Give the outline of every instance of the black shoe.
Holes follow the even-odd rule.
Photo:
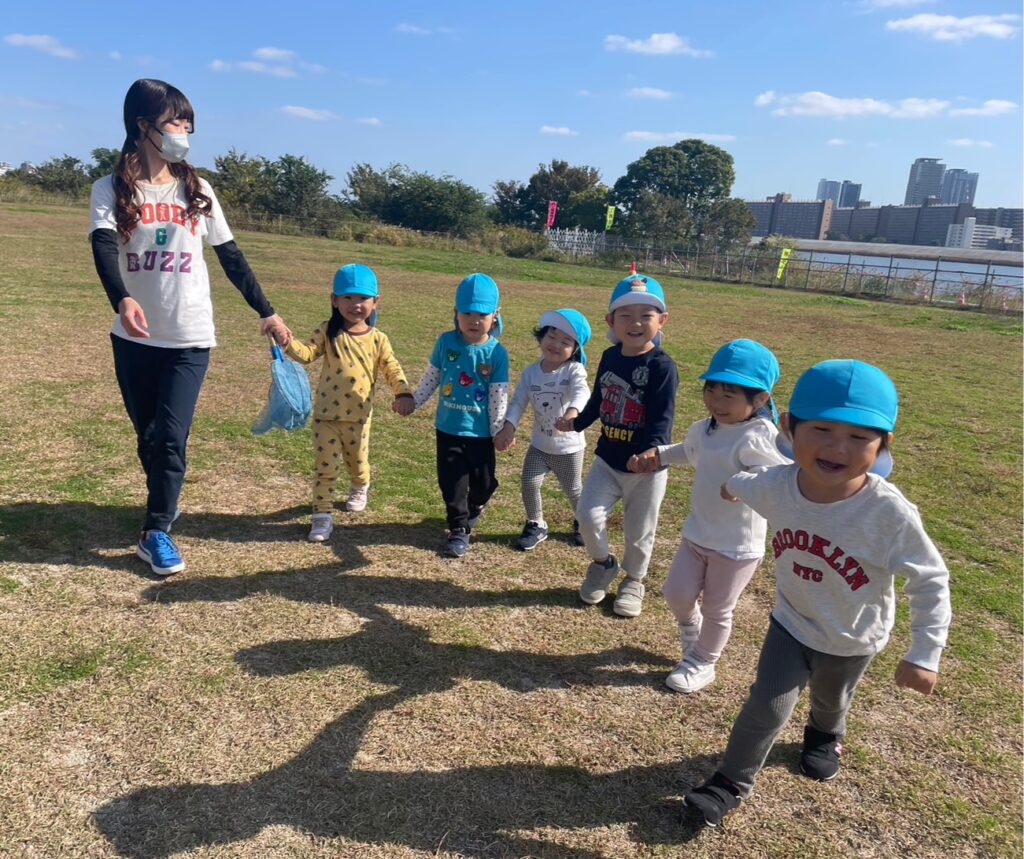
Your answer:
[[[573,520],[573,531],[571,537],[571,541],[574,546],[580,547],[584,547],[585,543],[579,529],[579,525],[577,520]]]
[[[684,794],[684,800],[685,804],[698,810],[702,815],[707,826],[712,827],[718,826],[726,815],[740,805],[741,800],[735,785],[721,774],[717,772],[702,785]]]
[[[527,521],[520,536],[516,541],[516,546],[523,551],[531,551],[548,538],[548,529],[533,521]]]
[[[451,530],[441,554],[447,557],[458,558],[464,557],[469,547],[470,540],[468,531],[460,528]]]
[[[822,732],[810,726],[805,726],[803,747],[800,762],[800,769],[803,774],[818,781],[830,781],[838,775],[841,763],[842,746],[836,734]]]

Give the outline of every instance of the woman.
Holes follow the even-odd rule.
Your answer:
[[[185,94],[163,81],[141,78],[130,87],[124,102],[125,141],[114,173],[93,183],[91,199],[91,244],[98,274],[117,316],[111,334],[115,368],[125,407],[136,431],[139,457],[147,478],[147,511],[136,553],[160,576],[168,576],[186,567],[169,532],[180,511],[177,504],[186,469],[186,446],[198,396],[215,341],[209,278],[203,258],[202,240],[212,245],[227,276],[261,318],[260,332],[284,344],[292,334],[268,301],[232,235],[213,190],[186,161],[195,113]]]

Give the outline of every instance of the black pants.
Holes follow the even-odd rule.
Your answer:
[[[138,456],[147,478],[147,509],[143,530],[169,530],[177,505],[186,470],[186,446],[200,390],[209,364],[210,350],[206,348],[165,348],[146,345],[111,335],[116,375],[126,410],[136,431]]]
[[[436,430],[438,484],[446,507],[448,529],[468,529],[468,519],[479,513],[499,486],[495,476],[495,448],[491,437],[470,437],[452,435]]]

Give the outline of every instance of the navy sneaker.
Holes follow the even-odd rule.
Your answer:
[[[464,529],[458,528],[451,530],[442,551],[444,556],[454,558],[460,558],[465,555],[469,547],[469,533]]]
[[[176,545],[170,535],[165,532],[157,530],[151,530],[142,533],[137,548],[137,555],[151,566],[152,571],[159,576],[168,576],[181,571],[185,569],[185,564]]]
[[[741,800],[734,783],[716,771],[713,776],[700,786],[684,794],[684,803],[700,812],[707,826],[712,827],[718,826],[726,815],[740,805]]]
[[[520,550],[528,552],[534,549],[548,538],[548,529],[534,521],[527,521],[520,536],[516,541],[516,545]]]
[[[804,739],[800,763],[800,771],[810,778],[820,781],[828,781],[834,779],[839,773],[841,762],[842,746],[837,735],[820,731],[809,725],[804,727]]]
[[[573,530],[571,536],[571,541],[574,546],[581,547],[585,547],[585,542],[580,532],[578,521],[574,519],[573,524]]]

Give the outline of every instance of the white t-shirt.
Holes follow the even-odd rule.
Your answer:
[[[683,525],[682,534],[687,540],[703,548],[715,551],[737,560],[760,558],[764,555],[767,526],[764,518],[744,503],[730,502],[721,498],[720,488],[735,473],[790,462],[776,448],[775,439],[779,431],[770,420],[759,416],[737,424],[718,424],[709,435],[707,429],[709,419],[705,418],[691,425],[683,442],[657,448],[663,465],[689,464],[695,467],[691,496],[691,511]]]
[[[523,371],[504,419],[517,427],[529,404],[533,403],[534,415],[531,445],[546,453],[555,454],[569,454],[585,449],[586,444],[583,432],[561,432],[555,429],[554,422],[570,407],[580,411],[586,404],[590,395],[585,367],[577,361],[571,360],[564,363],[553,372],[547,373],[543,371],[539,362],[530,365]]]
[[[210,185],[200,178],[200,188],[212,201],[210,217],[200,216],[195,223],[186,217],[188,202],[183,181],[157,185],[138,182],[138,199],[142,206],[141,217],[126,244],[119,241],[119,266],[127,292],[143,308],[148,326],[149,338],[131,337],[124,329],[117,315],[112,331],[113,335],[147,345],[169,348],[212,347],[216,345],[209,278],[203,255],[203,239],[213,247],[233,240],[222,209]],[[116,202],[112,176],[106,176],[93,183],[91,197],[91,229],[116,229]]]
[[[765,517],[773,530],[772,547],[776,562],[777,600],[772,616],[796,639],[814,650],[840,656],[870,655],[879,652],[887,643],[895,618],[894,577],[905,577],[911,617],[911,645],[905,661],[937,672],[951,617],[949,575],[946,565],[924,529],[918,510],[894,485],[871,473],[865,486],[852,497],[833,503],[813,503],[802,496],[797,483],[798,465],[772,467],[759,474],[736,474],[726,482],[727,489]]]

